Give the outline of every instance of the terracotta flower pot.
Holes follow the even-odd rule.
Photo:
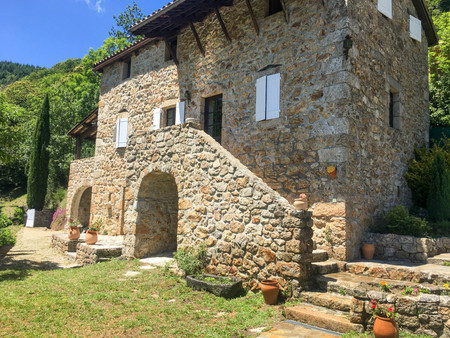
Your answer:
[[[261,290],[264,297],[265,303],[269,305],[273,305],[277,303],[278,296],[279,290],[278,282],[276,280],[266,279],[261,282]]]
[[[371,260],[373,259],[375,250],[375,245],[370,243],[363,243],[362,247],[361,248],[363,256],[364,259]]]
[[[78,227],[72,227],[72,225],[69,229],[68,238],[71,240],[78,240],[80,237],[80,231]]]
[[[94,245],[98,240],[98,236],[96,231],[92,231],[88,230],[85,237],[85,243],[89,245]]]
[[[337,168],[336,167],[332,165],[332,166],[327,167],[327,171],[329,175],[332,179],[335,179],[336,177],[337,172]]]
[[[394,338],[398,337],[398,331],[395,322],[395,320],[388,318],[381,317],[377,316],[375,320],[373,328],[373,332],[376,338]]]
[[[307,210],[308,208],[308,203],[305,201],[301,199],[296,199],[293,204],[293,205],[296,209],[297,210]]]

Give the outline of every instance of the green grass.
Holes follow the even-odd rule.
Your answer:
[[[245,297],[229,300],[217,297],[205,292],[194,291],[187,287],[185,281],[179,277],[170,273],[164,273],[163,269],[144,271],[136,277],[125,277],[124,273],[129,270],[139,271],[139,262],[135,261],[128,262],[114,261],[76,269],[45,271],[19,270],[0,270],[0,319],[0,336],[17,336],[21,337],[36,336],[131,336],[144,335],[170,337],[180,336],[193,337],[222,337],[241,336],[247,328],[268,326],[281,319],[278,308],[265,305],[261,294],[249,294]]]
[[[12,192],[11,194],[4,198],[0,198],[0,206],[1,212],[5,214],[9,217],[11,218],[15,215],[14,214],[15,207],[20,206],[26,205],[26,201],[27,195],[25,194],[20,195],[19,193],[13,194]]]

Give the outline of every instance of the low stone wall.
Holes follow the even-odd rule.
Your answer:
[[[72,240],[69,239],[67,234],[54,234],[52,235],[51,246],[54,248],[63,253],[72,252],[76,252],[77,250],[77,245],[80,243],[84,243],[84,239]]]
[[[375,299],[380,306],[394,309],[399,314],[396,320],[400,328],[418,334],[427,334],[435,337],[437,336],[450,337],[450,297],[446,295],[424,294],[417,296],[408,296],[389,294],[377,291],[369,291],[353,298],[352,307],[352,314],[351,321],[355,323],[360,323],[366,325],[366,330],[372,330],[374,321],[371,300]]]
[[[38,211],[36,210],[35,214],[34,223],[34,227],[47,227],[49,228],[51,224],[54,211],[52,210],[46,209],[44,210]]]
[[[406,259],[415,262],[425,262],[430,257],[443,253],[450,252],[450,238],[446,237],[436,239],[426,238],[418,238],[410,236],[397,235],[393,234],[365,233],[364,241],[375,244],[375,253],[374,258],[382,260],[397,259]]]
[[[77,246],[77,251],[76,260],[78,264],[84,265],[88,265],[97,263],[103,261],[107,261],[115,257],[120,257],[122,254],[122,246],[115,246],[111,245],[104,247],[97,245],[88,245],[85,243],[79,243]]]

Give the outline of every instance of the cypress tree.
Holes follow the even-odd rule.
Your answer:
[[[47,184],[49,169],[49,152],[48,148],[50,139],[49,104],[48,93],[44,100],[36,125],[34,133],[29,165],[27,189],[27,203],[29,208],[32,209],[42,210],[44,206],[45,198],[47,191]]]
[[[432,168],[432,182],[428,196],[427,207],[430,219],[437,221],[441,221],[450,220],[450,172],[446,168],[445,158],[441,152],[437,152],[434,157]]]

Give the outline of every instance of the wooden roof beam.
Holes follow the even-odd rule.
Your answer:
[[[193,23],[191,21],[190,23],[190,27],[195,39],[197,43],[197,45],[199,49],[203,56],[204,58],[205,54],[205,51],[203,47],[197,32],[195,27]]]
[[[214,9],[219,22],[223,32],[228,42],[231,43],[232,41],[224,22],[217,7],[214,8]]]
[[[178,60],[175,52],[170,45],[170,44],[165,36],[164,39],[165,45],[170,54],[172,59],[173,59],[175,64],[178,66],[179,65],[179,61]]]
[[[260,35],[260,31],[258,23],[254,14],[254,12],[250,2],[250,0],[245,0],[253,23],[254,28],[258,36]]]
[[[288,19],[288,14],[286,5],[284,0],[280,0],[280,1],[284,15],[286,23],[288,23],[289,17]]]

